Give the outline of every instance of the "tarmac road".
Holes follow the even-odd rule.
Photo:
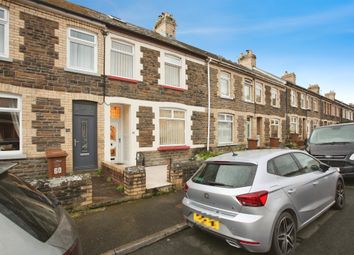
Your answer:
[[[343,211],[330,210],[320,217],[320,218],[298,233],[298,243],[296,255],[347,255],[354,254],[354,241],[353,237],[354,229],[354,180],[346,181],[346,207]],[[234,248],[226,244],[224,240],[220,239],[196,229],[189,228],[185,230],[151,245],[141,249],[131,254],[138,255],[164,255],[168,254],[209,255],[251,255],[248,252]]]

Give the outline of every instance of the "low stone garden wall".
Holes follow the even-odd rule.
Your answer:
[[[56,178],[51,179],[35,180],[30,183],[40,191],[49,196],[55,196],[63,207],[69,211],[92,204],[92,183],[90,174],[81,174],[79,175],[67,176]]]
[[[181,161],[183,162],[178,162],[172,163],[168,170],[168,182],[172,183],[177,189],[181,188],[186,181],[198,170],[201,165],[203,161]]]

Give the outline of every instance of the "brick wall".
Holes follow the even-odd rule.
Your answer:
[[[192,138],[193,144],[202,144],[206,145],[207,141],[208,125],[207,126],[208,113],[202,112],[196,112],[194,111],[191,118],[192,122],[193,123],[191,128],[192,132]],[[211,124],[210,129],[210,140],[212,144],[215,139],[215,125]],[[211,123],[214,123],[215,123],[215,119],[213,114],[211,114]]]
[[[154,140],[155,142],[155,137],[153,136],[153,132],[155,128],[155,125],[153,124],[153,120],[155,117],[151,107],[146,107],[140,106],[137,115],[138,120],[137,129],[139,131],[139,135],[137,137],[137,142],[139,142],[139,146],[142,147],[152,147]]]
[[[60,148],[60,144],[62,144],[65,142],[65,138],[61,134],[61,130],[64,129],[64,123],[61,119],[61,114],[64,114],[64,108],[61,106],[60,99],[54,99],[38,97],[36,100],[36,104],[32,105],[32,112],[36,113],[36,120],[32,122],[32,127],[37,130],[36,132],[36,136],[32,137],[32,143],[37,145],[37,152],[45,151],[46,148]]]
[[[47,165],[47,159],[42,157],[40,158],[23,159],[19,160],[6,160],[7,162],[16,163],[18,164],[10,170],[10,172],[15,174],[22,178],[23,178],[27,180],[42,179],[47,178],[47,174],[48,170]]]

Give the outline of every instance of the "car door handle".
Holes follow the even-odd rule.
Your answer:
[[[316,181],[312,183],[314,186],[315,186],[320,182]]]
[[[292,194],[295,193],[296,189],[290,189],[287,191],[290,196]]]

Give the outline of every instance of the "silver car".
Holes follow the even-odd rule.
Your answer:
[[[0,250],[1,255],[30,254],[43,255],[81,255],[82,253],[78,236],[69,217],[62,207],[58,206],[41,193],[37,191],[31,186],[14,175],[7,172],[11,165],[4,163],[0,163]]]
[[[184,215],[189,225],[199,227],[223,238],[231,245],[238,248],[243,248],[251,252],[267,252],[271,249],[273,254],[281,255],[294,254],[296,241],[296,233],[331,207],[342,209],[345,203],[344,188],[344,181],[337,168],[333,168],[323,164],[305,152],[297,150],[277,149],[273,150],[254,150],[231,153],[208,159],[195,174],[185,185],[186,196],[183,200],[184,210]]]

